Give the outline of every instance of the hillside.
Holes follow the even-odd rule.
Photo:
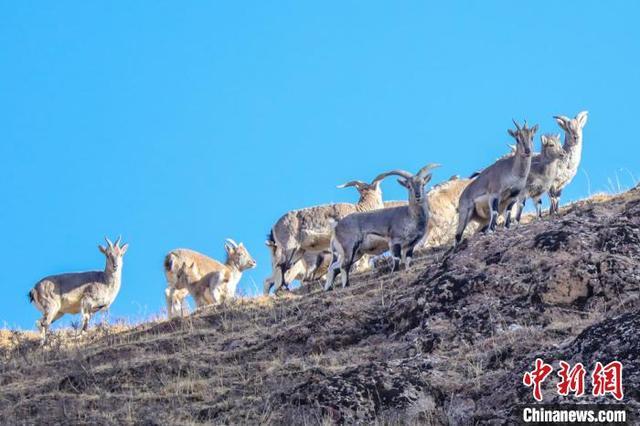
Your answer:
[[[234,424],[411,423],[455,424],[515,420],[517,403],[532,402],[531,390],[522,385],[522,373],[531,370],[537,356],[550,361],[583,362],[589,372],[596,361],[620,360],[624,366],[625,403],[637,414],[640,410],[640,343],[637,338],[640,325],[640,188],[620,195],[578,202],[564,209],[561,217],[534,222],[487,236],[474,236],[454,252],[443,249],[424,253],[409,270],[390,275],[385,269],[352,278],[352,287],[324,293],[318,289],[281,298],[242,300],[227,307],[200,312],[186,319],[154,322],[124,329],[100,327],[78,341],[61,332],[48,348],[40,349],[33,334],[3,331],[0,352],[0,423],[5,424],[181,424],[226,423]],[[546,394],[560,401],[553,391],[556,377],[545,382]],[[599,400],[612,403],[610,396]],[[595,400],[587,395],[581,401]]]

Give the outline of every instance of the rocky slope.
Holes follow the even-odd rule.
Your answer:
[[[325,293],[316,290],[277,299],[244,300],[225,308],[202,311],[189,318],[150,323],[122,331],[101,327],[77,341],[60,334],[48,348],[40,349],[33,338],[23,333],[5,332],[6,342],[0,346],[0,423],[5,424],[129,424],[190,424],[213,423],[248,424],[320,424],[324,423],[443,424],[511,423],[517,420],[517,404],[533,402],[532,391],[521,383],[523,373],[532,369],[535,358],[542,358],[558,369],[558,361],[582,362],[590,373],[596,361],[604,363],[617,359],[624,364],[625,405],[637,415],[640,410],[640,344],[637,338],[640,321],[640,192],[637,188],[622,195],[580,202],[566,208],[560,217],[537,221],[487,236],[474,236],[455,251],[442,249],[425,252],[408,271],[391,274],[384,269],[354,278],[352,287]],[[555,373],[544,384],[545,401],[573,401],[556,395],[554,389],[558,379]],[[589,381],[586,394],[580,401],[615,402],[612,397],[591,397]]]

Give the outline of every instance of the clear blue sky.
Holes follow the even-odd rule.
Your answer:
[[[640,176],[637,129],[640,70],[640,2],[628,1],[448,2],[167,2],[3,1],[0,6],[0,218],[2,228],[0,320],[8,326],[30,328],[39,314],[27,301],[26,293],[42,276],[69,271],[104,268],[104,256],[95,248],[105,235],[122,234],[131,247],[125,258],[122,290],[112,306],[111,315],[141,318],[164,307],[162,260],[168,249],[187,246],[221,259],[225,236],[245,242],[260,266],[244,275],[239,289],[253,294],[269,271],[269,257],[263,243],[270,226],[287,210],[334,201],[355,201],[356,191],[335,189],[336,185],[350,179],[369,179],[388,168],[405,168],[412,171],[431,161],[444,164],[434,175],[434,183],[455,174],[467,175],[505,152],[511,117],[541,124],[541,132],[560,132],[551,115],[591,111],[585,131],[582,169],[590,176],[592,192],[607,189],[617,173],[622,186],[632,186],[631,173]],[[582,171],[566,191],[563,202],[588,195],[588,185]],[[392,180],[383,184],[387,199],[406,198],[404,190]]]

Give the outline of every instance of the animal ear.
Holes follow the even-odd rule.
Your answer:
[[[127,242],[125,245],[124,243],[124,245],[120,247],[120,251],[121,255],[124,255],[128,249],[129,245]]]
[[[408,183],[406,179],[403,179],[399,178],[397,180],[399,184],[406,188],[410,188],[409,187]]]
[[[547,145],[549,141],[548,137],[545,135],[541,135],[541,142],[543,146]]]
[[[106,255],[107,251],[107,250],[104,246],[100,245],[98,245],[98,247],[100,251],[101,252]]]
[[[537,124],[535,125],[531,128],[532,133],[534,134],[538,131],[539,127],[539,125]]]
[[[569,119],[567,117],[563,116],[554,116],[553,118],[555,119],[557,123],[562,129],[567,130],[567,126],[566,123],[567,123]]]
[[[228,254],[232,254],[234,251],[234,247],[229,243],[225,243],[224,247],[226,251]]]
[[[516,139],[517,139],[517,132],[515,132],[511,129],[508,129],[508,134],[512,137]]]
[[[582,111],[576,116],[576,120],[577,120],[580,127],[581,128],[583,128],[586,124],[588,116],[588,111]]]
[[[425,185],[429,182],[430,182],[432,178],[432,174],[429,174],[425,176],[423,180],[423,185]]]

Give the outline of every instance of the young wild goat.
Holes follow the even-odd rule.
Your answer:
[[[295,279],[299,281],[301,285],[306,285],[312,282],[321,280],[325,277],[332,260],[332,253],[329,251],[321,252],[306,252],[301,259],[288,269],[285,275],[285,283],[292,283]],[[369,256],[365,256],[353,265],[352,270],[356,273],[364,272],[372,268],[370,264],[371,259]],[[273,276],[269,276],[264,280],[263,295],[269,295],[270,291],[274,285],[274,280]],[[272,270],[276,269],[275,260],[275,244],[269,238],[265,243],[269,249],[272,261]]]
[[[516,140],[516,150],[514,154],[500,159],[490,166],[480,172],[461,194],[458,209],[458,221],[454,246],[460,242],[464,231],[469,222],[473,220],[480,223],[485,232],[492,232],[495,228],[498,215],[512,207],[525,187],[531,164],[533,138],[539,126],[528,128],[526,122],[522,128],[514,121],[517,131],[509,129],[508,133]],[[509,227],[511,217],[507,217],[507,226]]]
[[[256,267],[256,263],[242,243],[238,244],[231,239],[227,239],[224,247],[227,253],[227,258],[224,264],[195,251],[184,249],[172,250],[165,258],[165,274],[167,278],[167,288],[165,293],[169,318],[177,314],[177,310],[184,306],[184,299],[188,293],[193,296],[197,307],[212,304],[219,304],[226,300],[234,297],[237,285],[241,278],[243,271]],[[189,267],[183,270],[182,279],[178,281],[178,272],[185,266]],[[180,314],[184,315],[186,311],[182,310]]]
[[[398,269],[400,258],[407,268],[412,258],[414,248],[426,234],[429,220],[429,206],[424,193],[424,185],[430,181],[432,177],[429,171],[440,166],[436,164],[429,164],[418,171],[415,175],[403,170],[395,170],[381,174],[374,180],[379,181],[390,175],[400,176],[398,182],[408,190],[409,198],[408,205],[388,208],[367,212],[352,214],[340,220],[333,228],[331,245],[334,253],[334,261],[327,274],[325,290],[330,290],[339,270],[344,288],[349,284],[349,273],[352,265],[365,254],[378,254],[382,245],[394,255],[394,271]]]
[[[39,281],[29,293],[29,299],[44,316],[35,323],[41,333],[42,343],[46,341],[46,335],[50,325],[65,314],[75,314],[80,313],[82,317],[82,332],[86,331],[92,315],[101,310],[106,310],[116,298],[121,286],[121,278],[123,262],[123,257],[128,248],[128,244],[119,247],[120,239],[119,237],[114,244],[106,237],[107,247],[99,245],[99,250],[106,256],[106,265],[104,271],[96,271],[61,274],[46,277]]]
[[[314,252],[318,253],[329,250],[331,238],[332,223],[356,212],[364,212],[383,208],[382,193],[379,185],[381,181],[377,178],[368,184],[361,181],[352,181],[339,186],[339,188],[354,187],[359,191],[360,199],[356,204],[346,203],[329,204],[291,211],[282,216],[272,228],[270,238],[275,246],[275,269],[272,274],[274,278],[276,293],[283,285],[287,287],[286,272],[308,252]]]
[[[297,279],[302,284],[320,279],[325,273],[331,261],[331,253],[327,251],[321,252],[307,252],[294,264],[286,271],[284,283],[290,283]],[[276,246],[270,234],[268,239],[265,243],[269,250],[272,263],[272,270],[275,271],[277,267]],[[269,294],[275,283],[274,275],[268,277],[264,280],[263,293],[265,296]]]
[[[534,155],[531,162],[531,166],[525,189],[521,195],[516,216],[516,222],[520,222],[522,212],[528,197],[532,199],[534,203],[538,217],[542,218],[542,203],[541,198],[543,194],[549,191],[558,173],[558,164],[565,158],[565,152],[560,143],[559,135],[550,135],[541,135],[542,150],[540,154]],[[510,216],[510,209],[506,214]]]
[[[550,214],[557,214],[559,211],[560,198],[563,188],[567,186],[572,180],[576,174],[581,160],[583,133],[583,129],[586,124],[588,116],[588,111],[582,111],[573,119],[563,116],[555,116],[556,121],[561,128],[565,131],[565,137],[563,147],[566,153],[565,158],[560,161],[558,165],[558,173],[549,191],[550,205]]]

